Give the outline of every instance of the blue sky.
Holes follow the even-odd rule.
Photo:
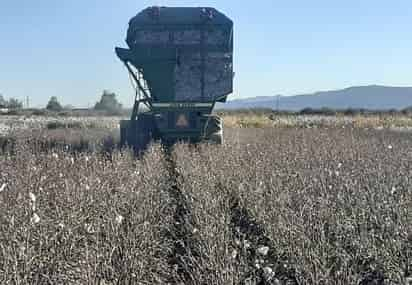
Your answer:
[[[340,1],[336,0],[244,1],[201,1],[73,0],[0,0],[0,91],[5,97],[30,98],[31,105],[44,106],[50,96],[57,96],[63,104],[86,106],[94,104],[104,88],[116,92],[124,106],[132,103],[133,94],[126,71],[113,52],[115,46],[127,46],[124,42],[129,19],[145,7],[154,5],[171,6],[212,6],[224,12],[235,21],[235,91],[231,98],[265,96],[277,94],[292,95],[322,90],[337,89],[355,85],[378,84],[396,86],[412,86],[412,0],[352,0]]]

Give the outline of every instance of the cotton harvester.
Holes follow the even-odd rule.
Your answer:
[[[233,90],[233,22],[223,14],[212,8],[149,7],[130,19],[126,42],[129,49],[121,48],[115,49],[117,55],[126,67],[134,83],[136,92],[134,105],[130,120],[124,120],[120,122],[121,135],[121,144],[132,146],[138,151],[144,150],[151,140],[158,140],[169,145],[181,140],[193,142],[208,141],[218,144],[222,143],[222,122],[220,118],[211,114],[216,102],[225,102],[227,97]]]

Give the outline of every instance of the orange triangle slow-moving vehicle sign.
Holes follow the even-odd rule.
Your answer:
[[[179,114],[179,115],[176,121],[176,127],[182,127],[180,128],[188,127],[189,124],[187,118],[185,114]]]

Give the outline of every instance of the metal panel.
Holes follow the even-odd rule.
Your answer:
[[[156,31],[142,30],[136,32],[134,42],[136,44],[150,44],[154,43],[159,44],[165,44],[169,42],[170,36],[170,32],[168,31]]]
[[[233,88],[233,74],[232,57],[230,53],[206,53],[205,55],[204,70],[202,71],[202,63],[200,54],[189,55],[180,57],[180,65],[176,65],[175,74],[175,99],[178,101],[213,101],[218,97],[231,93]],[[201,82],[202,76],[202,72],[204,73],[204,93],[202,97],[202,86]]]
[[[214,28],[214,29],[207,31],[205,36],[206,38],[206,43],[209,44],[216,45],[220,45],[229,44],[229,40],[227,35],[224,30],[218,29],[219,28]]]
[[[168,29],[164,30],[161,30],[150,28],[136,31],[133,36],[129,36],[129,38],[134,45],[145,44],[157,45],[161,45],[168,44],[177,46],[182,45],[193,45],[201,43],[201,29],[177,30]],[[219,45],[217,46],[229,45],[230,41],[227,32],[218,27],[208,28],[210,29],[205,31],[205,45]]]
[[[212,99],[231,93],[233,90],[233,71],[232,58],[231,54],[225,53],[209,53],[205,62],[205,88],[204,90],[205,94],[205,98]]]
[[[233,89],[233,41],[232,37],[233,27],[233,22],[221,13],[214,9],[204,8],[155,8],[145,9],[130,21],[127,40],[130,49],[126,56],[120,58],[129,59],[130,63],[142,70],[144,78],[147,82],[152,95],[153,102],[213,102],[231,93]]]
[[[175,101],[201,101],[201,76],[202,72],[200,62],[201,64],[201,57],[200,53],[184,53],[179,55],[179,64],[176,64],[175,69]]]
[[[174,44],[179,45],[196,44],[200,43],[201,38],[201,34],[199,30],[184,30],[182,31],[177,31],[173,32],[173,34]]]
[[[217,25],[232,25],[233,23],[230,19],[216,9],[207,7],[150,7],[143,10],[130,20],[130,25],[133,26],[151,25],[155,24],[160,25],[185,25],[183,24],[200,25],[205,23],[205,22]]]

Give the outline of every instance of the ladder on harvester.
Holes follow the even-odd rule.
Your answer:
[[[132,112],[131,119],[132,120],[136,120],[138,115],[140,103],[142,103],[146,105],[146,106],[150,108],[152,103],[151,100],[151,92],[146,80],[144,79],[142,70],[138,69],[135,71],[131,68],[127,62],[125,62],[125,64],[129,72],[129,73],[135,82],[137,86],[133,85],[135,89],[135,100]]]

